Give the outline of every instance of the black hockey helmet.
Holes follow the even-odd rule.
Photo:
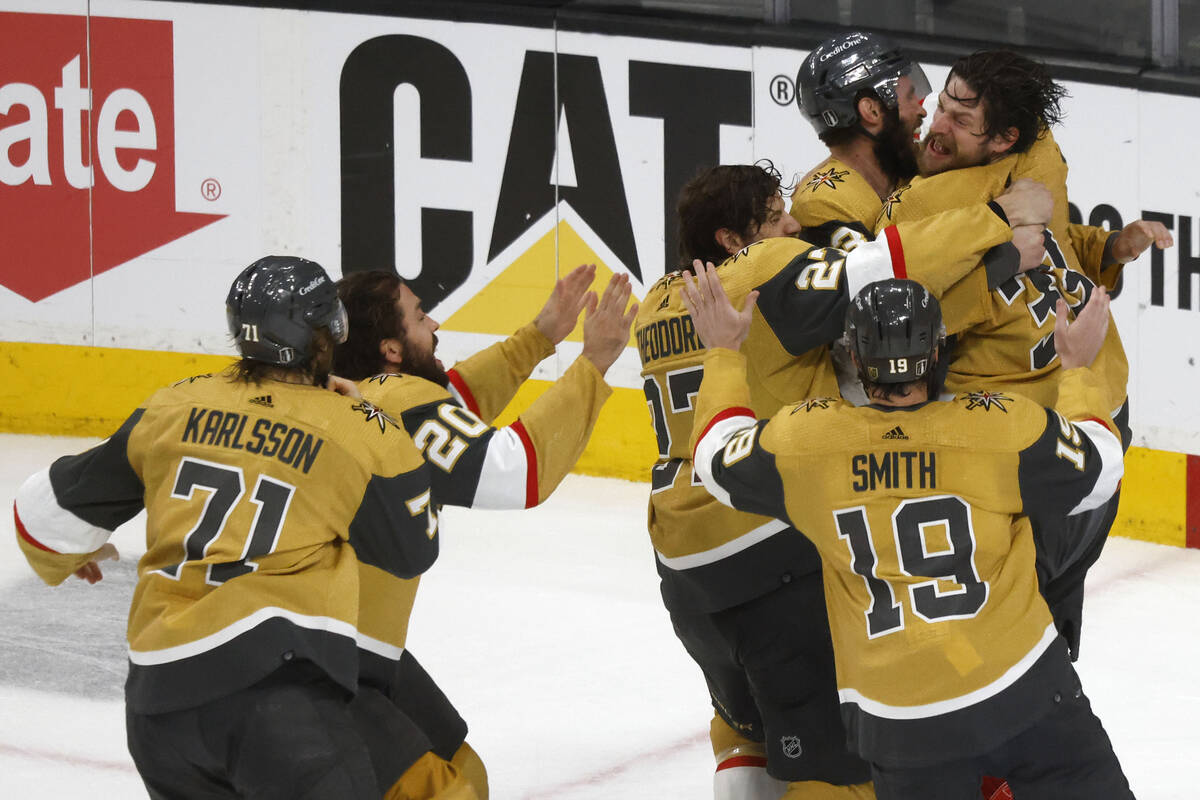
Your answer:
[[[334,283],[318,263],[291,256],[267,256],[246,267],[233,282],[227,298],[227,319],[230,333],[240,353],[246,358],[274,365],[293,366],[304,364],[309,357],[313,333],[323,327],[328,329],[335,343],[344,343],[348,327],[345,309],[337,294]]]
[[[797,74],[797,102],[801,111],[819,135],[830,130],[853,127],[858,121],[856,95],[862,89],[873,89],[888,109],[899,107],[897,85],[901,77],[908,76],[913,83],[917,96],[923,98],[930,93],[930,84],[921,66],[912,60],[891,40],[879,34],[862,31],[857,31],[831,38],[821,43],[806,57]]]
[[[931,377],[936,360],[935,351],[944,341],[945,336],[939,302],[919,282],[902,279],[888,279],[868,284],[854,297],[847,312],[845,328],[845,343],[858,360],[860,380],[880,384],[904,383]]]

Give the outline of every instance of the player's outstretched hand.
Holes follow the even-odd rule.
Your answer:
[[[1110,297],[1103,286],[1098,286],[1074,322],[1069,321],[1067,306],[1061,298],[1057,301],[1054,337],[1055,346],[1061,360],[1062,369],[1068,369],[1091,365],[1102,346],[1109,324]]]
[[[627,346],[630,336],[630,330],[639,307],[636,301],[626,310],[631,293],[630,278],[625,274],[617,274],[612,277],[602,296],[597,300],[595,292],[588,292],[583,303],[587,311],[584,324],[584,340],[582,356],[589,359],[601,374],[605,374]]]
[[[77,570],[73,575],[93,585],[104,578],[99,564],[100,561],[109,560],[119,561],[119,553],[113,544],[107,542],[92,554],[92,559]]]
[[[1019,272],[1026,272],[1036,268],[1042,264],[1046,255],[1044,229],[1043,225],[1024,225],[1013,228],[1013,234],[1012,243],[1018,250],[1020,257]]]
[[[1163,223],[1139,219],[1126,225],[1117,235],[1113,241],[1112,256],[1119,263],[1125,264],[1135,260],[1153,243],[1160,251],[1174,245],[1173,236]]]
[[[593,264],[584,264],[577,267],[557,282],[545,304],[533,321],[540,333],[557,346],[574,329],[579,315],[588,301],[587,290],[594,280],[596,268]]]
[[[710,263],[705,264],[698,259],[693,262],[694,280],[686,271],[683,275],[682,296],[698,335],[707,348],[724,348],[738,350],[748,334],[754,309],[758,295],[757,291],[749,292],[741,312],[733,307],[718,277],[717,268]]]
[[[1003,209],[1010,226],[1014,228],[1024,225],[1046,225],[1050,223],[1054,208],[1053,196],[1043,184],[1028,178],[1021,178],[1016,181],[1002,194],[995,198],[995,202]]]
[[[326,388],[339,394],[356,399],[361,400],[362,396],[356,383],[348,379],[333,375],[327,377]]]

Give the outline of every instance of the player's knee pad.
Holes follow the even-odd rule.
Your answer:
[[[451,763],[464,778],[473,788],[479,800],[488,800],[488,779],[485,765],[478,755],[465,740],[452,757]]]
[[[431,752],[426,752],[397,780],[384,796],[384,800],[480,800],[474,788],[452,763],[441,758]]]
[[[788,784],[787,792],[783,796],[782,800],[874,800],[876,796],[871,782],[849,785],[838,785],[817,781],[800,781]]]

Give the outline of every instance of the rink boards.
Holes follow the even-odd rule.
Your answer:
[[[391,266],[411,280],[439,322],[443,359],[452,362],[506,335],[534,316],[558,273],[584,261],[598,263],[600,276],[628,272],[640,297],[670,263],[675,249],[671,199],[699,164],[772,158],[786,177],[804,173],[824,152],[795,108],[793,77],[805,50],[615,33],[577,20],[565,27],[550,13],[476,22],[113,0],[0,0],[0,184],[0,227],[7,249],[0,266],[0,430],[105,435],[157,385],[228,363],[223,298],[232,276],[253,258],[272,251],[305,255],[332,270]],[[1141,216],[1159,219],[1173,229],[1178,246],[1129,265],[1114,310],[1131,363],[1130,393],[1135,445],[1129,460],[1119,532],[1177,545],[1200,544],[1200,414],[1196,413],[1200,252],[1192,227],[1199,210],[1200,164],[1185,137],[1200,126],[1200,99],[1072,79],[1065,124],[1055,133],[1070,163],[1069,192],[1080,220],[1115,227]],[[654,456],[635,350],[630,346],[609,375],[616,387],[580,469],[592,473],[642,480]],[[513,404],[521,408],[580,352],[578,328]],[[942,84],[946,66],[925,63],[934,86]]]

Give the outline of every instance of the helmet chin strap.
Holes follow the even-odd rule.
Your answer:
[[[874,143],[878,143],[882,140],[879,134],[873,134],[862,125],[861,115],[855,122],[853,128],[865,136]]]

